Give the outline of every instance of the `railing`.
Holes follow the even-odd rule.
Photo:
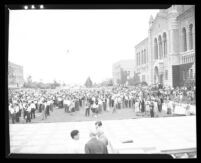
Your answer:
[[[195,62],[195,51],[193,50],[189,50],[191,51],[181,52],[180,54],[180,58],[181,64],[189,63],[194,62]]]

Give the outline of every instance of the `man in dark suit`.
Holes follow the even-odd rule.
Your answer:
[[[101,141],[96,138],[96,132],[91,131],[89,137],[90,135],[90,139],[85,145],[85,153],[88,154],[106,154],[108,153],[106,145]]]

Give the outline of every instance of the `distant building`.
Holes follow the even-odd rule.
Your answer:
[[[18,88],[22,87],[24,83],[23,74],[23,67],[19,65],[9,62],[8,65],[8,87],[11,88]]]
[[[151,16],[149,22],[149,26],[148,37],[135,46],[135,71],[139,73],[141,81],[145,80],[148,84],[161,83],[165,85],[169,85],[174,87],[183,85],[187,79],[195,80],[195,5],[172,5],[170,8],[161,10],[158,12],[155,19]]]
[[[118,80],[120,80],[121,76],[121,69],[123,69],[123,71],[127,71],[128,77],[129,78],[133,77],[134,75],[134,69],[135,63],[134,65],[134,60],[121,60],[113,64],[112,69],[113,73],[112,71],[113,75],[113,81],[115,85],[118,84]]]

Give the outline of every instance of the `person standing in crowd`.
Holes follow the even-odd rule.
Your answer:
[[[43,112],[42,111],[42,102],[43,104],[42,99],[40,99],[38,105],[39,103],[39,113]]]
[[[91,115],[94,116],[96,118],[98,114],[98,104],[95,102],[94,102],[91,108],[93,114]]]
[[[41,111],[42,109],[42,120],[47,119],[46,108],[47,104],[45,100],[42,104],[41,108],[42,107]]]
[[[141,102],[141,112],[144,113],[145,111],[145,104],[144,97]]]
[[[100,97],[98,100],[98,113],[102,113],[102,101]]]
[[[118,106],[118,98],[116,96],[114,99],[114,105],[112,113],[115,113]]]
[[[53,100],[51,98],[50,103],[50,109],[52,113],[53,111],[53,106],[54,108],[53,104]]]
[[[150,113],[151,117],[154,117],[154,102],[152,100],[150,103]]]
[[[15,115],[15,111],[14,107],[12,103],[10,103],[9,108],[10,113],[13,125],[14,123],[15,125],[15,118],[16,120]]]
[[[139,108],[140,102],[139,104],[139,99],[137,99],[135,103],[135,112],[138,113],[139,112]]]
[[[26,118],[27,106],[27,104],[24,100],[23,105],[23,117],[25,121]]]
[[[169,99],[167,102],[167,114],[172,114],[172,103]]]
[[[31,119],[33,119],[34,118],[35,120],[35,109],[36,111],[35,105],[33,100],[30,105],[31,109]]]
[[[114,108],[115,98],[114,94],[113,96],[112,94],[111,101],[111,107]]]
[[[69,110],[71,103],[71,102],[69,98],[68,97],[66,102],[67,106],[67,113],[71,112],[69,111],[70,109]]]
[[[153,101],[154,105],[154,116],[156,114],[158,110],[157,99],[155,97]]]
[[[107,104],[106,109],[108,113],[110,110],[110,100],[108,96],[106,99],[106,106]]]
[[[58,107],[61,108],[63,107],[62,102],[62,98],[60,97],[59,96],[57,100],[58,102]]]
[[[88,154],[108,154],[108,151],[106,146],[102,141],[98,140],[96,136],[96,132],[92,131],[91,131],[89,135],[90,136],[90,140],[85,144],[85,153]]]
[[[90,108],[91,110],[90,102],[88,100],[85,107],[85,114],[86,118],[88,116],[90,116]]]
[[[64,108],[64,112],[67,112],[67,99],[66,97],[63,101]]]
[[[15,113],[16,122],[20,123],[19,122],[19,111],[20,111],[18,103],[16,103],[15,106],[15,111],[16,115]]]
[[[125,107],[128,108],[128,95],[126,95],[125,98]]]
[[[47,116],[50,116],[50,100],[48,98],[47,102],[46,111]]]
[[[27,110],[26,113],[26,123],[31,122],[31,104],[28,104]]]
[[[106,97],[104,97],[103,100],[103,110],[106,111],[106,106],[107,100],[106,102]]]
[[[21,119],[23,107],[22,102],[20,99],[19,106],[19,116]]]
[[[38,110],[39,110],[38,100],[35,99],[34,101],[35,107],[35,111]]]
[[[146,110],[145,108],[145,116],[149,111],[150,113],[150,103],[147,99],[145,103]]]
[[[79,131],[77,130],[72,130],[70,134],[71,138],[72,138],[72,142],[70,143],[71,145],[69,147],[70,150],[69,153],[78,154],[84,154],[84,148],[80,142],[79,139],[80,138]]]

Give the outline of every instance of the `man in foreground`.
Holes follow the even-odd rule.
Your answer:
[[[72,130],[70,135],[71,135],[72,140],[71,144],[72,143],[70,146],[70,152],[69,153],[77,154],[81,154],[84,153],[84,150],[81,144],[80,145],[79,136],[79,131],[77,130]]]
[[[91,131],[89,135],[90,136],[90,140],[85,144],[85,153],[88,154],[108,154],[107,148],[105,144],[101,141],[96,138],[96,132],[92,131]]]

